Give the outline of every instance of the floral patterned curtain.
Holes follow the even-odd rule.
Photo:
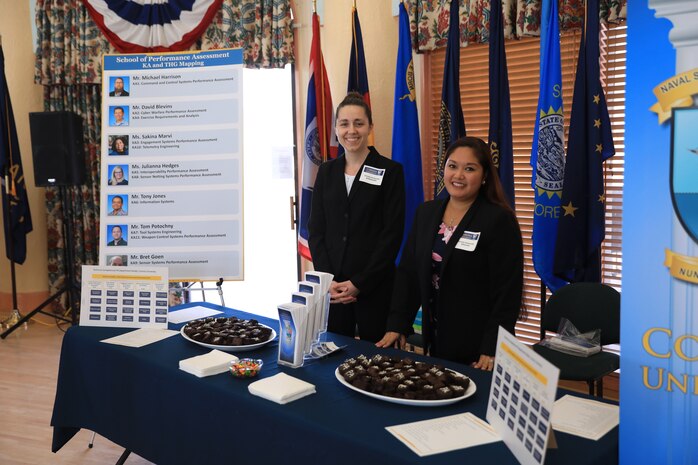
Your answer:
[[[450,0],[404,0],[409,15],[414,48],[421,52],[445,47],[447,41]],[[503,4],[505,39],[540,36],[540,21],[542,2],[548,0],[501,0]],[[491,0],[459,0],[460,16],[461,46],[465,47],[469,43],[486,43],[489,39],[489,20]],[[560,24],[561,31],[580,28],[584,20],[584,0],[559,0]],[[617,22],[626,19],[627,0],[600,0],[600,21]]]
[[[66,189],[73,207],[74,257],[67,258],[74,261],[78,274],[82,264],[96,264],[98,259],[101,116],[101,54],[116,52],[92,20],[81,0],[37,0],[36,11],[37,40],[35,82],[44,86],[44,110],[49,111],[72,111],[82,116],[86,158],[86,180],[84,185]],[[243,47],[244,66],[252,68],[281,68],[294,61],[290,0],[224,0],[219,12],[192,50]],[[46,188],[49,290],[51,295],[63,286],[65,277],[65,240],[62,221],[64,200],[58,188]],[[66,308],[63,301],[58,310]]]
[[[37,0],[37,15],[36,20],[38,40],[35,81],[43,85],[74,84],[101,84],[101,57],[103,53],[117,53],[94,23],[80,0]],[[281,68],[294,61],[290,0],[224,0],[219,12],[192,50],[206,50],[218,48],[244,48],[243,57],[245,66],[251,68]]]

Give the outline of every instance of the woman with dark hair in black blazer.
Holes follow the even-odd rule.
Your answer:
[[[371,110],[358,93],[352,92],[337,106],[335,130],[339,141],[345,149],[345,154],[320,166],[314,186],[309,224],[309,244],[315,270],[332,273],[335,277],[330,289],[331,304],[328,323],[328,331],[354,337],[357,327],[360,339],[378,341],[385,333],[395,271],[395,262],[400,246],[404,222],[405,197],[403,170],[400,164],[382,156],[372,147],[367,146],[372,126]]]
[[[385,336],[376,345],[380,347],[390,347],[397,341],[404,348],[405,336],[412,333],[412,324],[419,306],[423,309],[423,332],[425,347],[430,355],[472,365],[483,370],[492,370],[499,325],[513,334],[516,321],[520,313],[523,282],[523,247],[520,229],[514,213],[507,204],[486,143],[476,137],[464,137],[453,143],[447,150],[443,181],[450,197],[424,203],[418,209],[397,270],[393,298]]]

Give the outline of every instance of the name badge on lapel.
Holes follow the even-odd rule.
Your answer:
[[[455,247],[458,249],[470,252],[474,251],[478,243],[480,236],[481,232],[476,232],[464,231],[462,237],[458,241]]]
[[[385,169],[381,169],[373,167],[366,165],[364,165],[359,181],[374,185],[381,185],[382,183],[385,172]]]

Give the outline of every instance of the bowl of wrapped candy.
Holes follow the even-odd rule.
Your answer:
[[[263,365],[263,361],[260,359],[243,358],[230,364],[230,370],[233,377],[240,378],[251,378],[257,376]]]

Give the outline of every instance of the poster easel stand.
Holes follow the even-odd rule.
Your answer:
[[[225,307],[225,303],[224,298],[222,287],[224,280],[221,276],[215,284],[216,287],[204,287],[204,281],[192,282],[188,284],[184,287],[184,291],[189,293],[193,291],[201,292],[202,296],[202,301],[206,302],[205,291],[217,291],[220,299],[221,303],[220,305]],[[193,286],[198,283],[202,286],[199,288],[193,288]]]

